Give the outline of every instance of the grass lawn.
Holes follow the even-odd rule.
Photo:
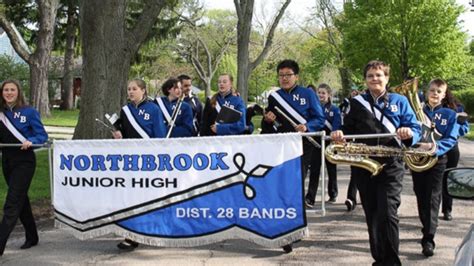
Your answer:
[[[78,124],[77,123],[79,115],[79,109],[69,110],[65,111],[56,109],[52,109],[54,110],[51,110],[51,117],[47,118],[42,118],[42,121],[44,125],[49,126],[57,126],[74,127]]]
[[[34,203],[49,203],[50,197],[50,187],[48,159],[48,150],[42,150],[36,153],[37,164],[35,174],[32,181],[28,194],[32,205],[37,205]],[[3,213],[3,207],[5,200],[7,189],[4,177],[2,171],[0,171],[0,213],[4,214]]]
[[[253,134],[260,134],[260,131],[257,129],[261,128],[261,121],[263,117],[264,116],[258,115],[256,115],[252,117],[252,122],[254,125],[254,130]]]
[[[470,132],[469,130],[468,134],[465,135],[465,139],[466,138],[470,140],[473,140],[474,142],[474,123],[470,123]]]

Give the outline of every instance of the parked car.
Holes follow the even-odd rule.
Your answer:
[[[446,174],[443,182],[445,182],[443,187],[445,188],[447,193],[453,198],[467,200],[474,200],[474,168],[452,168],[445,171]],[[471,224],[471,226],[461,243],[456,249],[454,265],[465,266],[474,266],[474,224]]]

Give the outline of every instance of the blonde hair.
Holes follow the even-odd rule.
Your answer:
[[[228,76],[230,81],[232,85],[231,90],[232,95],[236,95],[236,93],[233,86],[233,76],[231,74],[227,73],[222,73],[224,74],[220,74],[219,77],[226,76]],[[218,94],[219,96],[219,92],[217,92],[211,97],[210,102],[210,103],[213,108],[216,106],[217,98]]]

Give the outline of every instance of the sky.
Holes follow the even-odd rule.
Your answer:
[[[302,19],[310,16],[312,9],[314,6],[315,0],[292,0],[292,1],[287,10],[291,16],[295,19]],[[463,29],[474,39],[474,4],[471,4],[474,0],[456,0],[457,4],[464,6],[466,10],[459,19],[464,21],[460,22]],[[233,0],[202,0],[207,8],[218,9],[229,9],[233,10],[235,9]],[[276,10],[276,8],[282,4],[278,4],[282,1],[280,0],[255,0],[255,7],[258,7],[262,5],[262,2],[265,6],[265,9],[270,10]],[[337,6],[342,4],[342,0],[333,0]]]

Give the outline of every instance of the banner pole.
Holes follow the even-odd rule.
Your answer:
[[[325,201],[325,179],[326,177],[325,172],[326,174],[325,167],[325,139],[326,133],[324,130],[320,132],[322,132],[321,139],[321,171],[320,169],[321,177],[321,198],[322,216],[325,216],[326,214]]]
[[[48,148],[48,162],[49,168],[50,186],[50,194],[51,204],[54,208],[53,204],[54,194],[53,172],[52,161],[52,148],[54,144],[54,139],[53,142]]]

